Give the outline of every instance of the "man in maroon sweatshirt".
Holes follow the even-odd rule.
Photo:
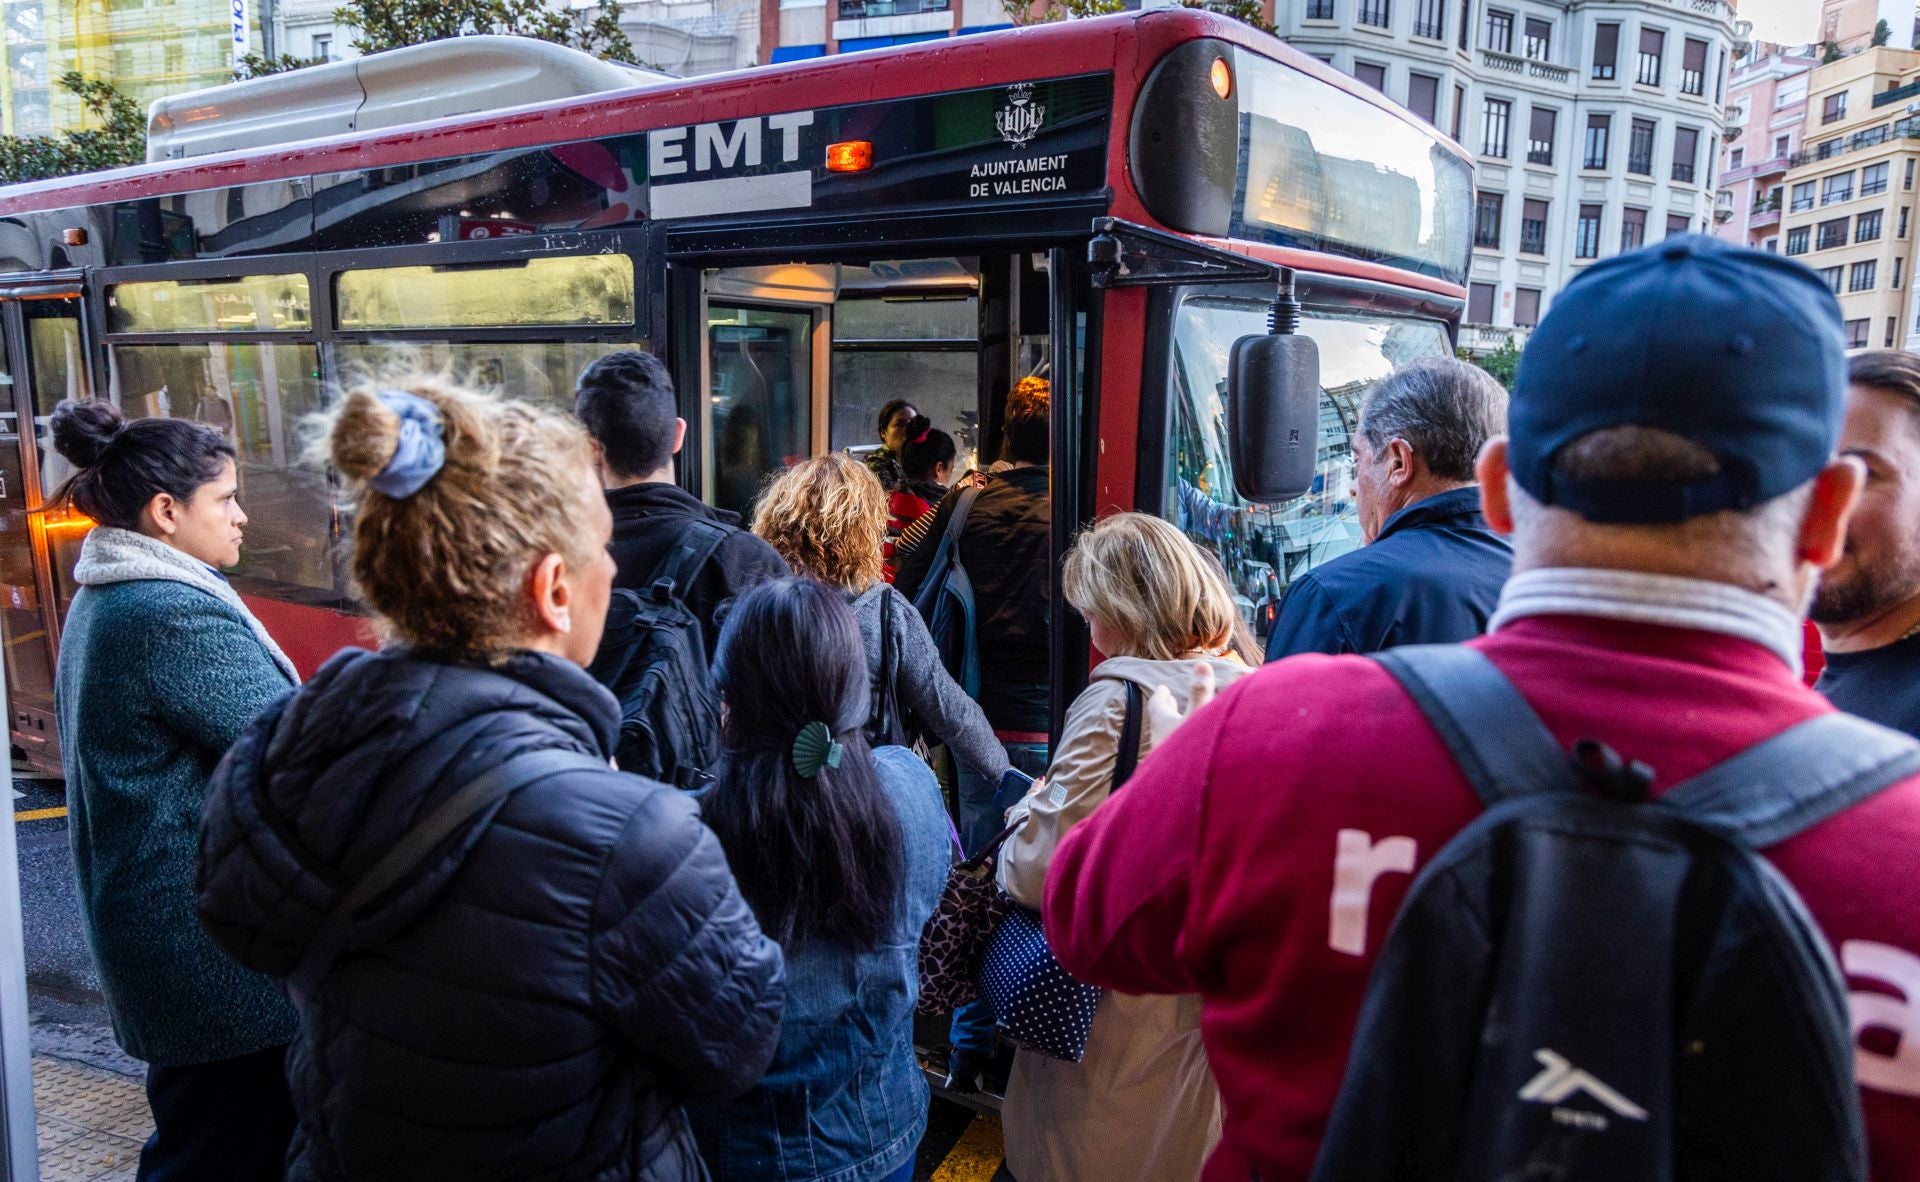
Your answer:
[[[1509,438],[1489,443],[1478,466],[1486,520],[1514,540],[1514,573],[1479,649],[1516,684],[1563,746],[1589,736],[1654,769],[1657,793],[1831,706],[1801,681],[1801,620],[1820,570],[1836,561],[1863,472],[1855,459],[1834,460],[1847,384],[1839,307],[1810,270],[1775,256],[1685,236],[1596,265],[1567,287],[1528,345],[1511,403]],[[1282,661],[1244,679],[1177,729],[1114,797],[1063,839],[1049,873],[1044,923],[1056,956],[1076,976],[1123,992],[1201,994],[1204,1042],[1227,1108],[1223,1140],[1206,1169],[1207,1182],[1291,1182],[1308,1177],[1341,1081],[1368,973],[1413,877],[1482,807],[1417,707],[1380,666],[1362,657],[1310,655]],[[1766,851],[1806,902],[1846,974],[1874,1178],[1920,1180],[1920,779],[1905,781]]]

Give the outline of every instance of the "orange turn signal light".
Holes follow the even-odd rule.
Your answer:
[[[1210,71],[1210,81],[1213,90],[1222,101],[1232,96],[1233,80],[1230,67],[1224,58],[1216,57],[1212,63]]]
[[[873,151],[871,141],[845,141],[829,144],[826,149],[826,170],[833,172],[855,172],[867,170],[872,166]]]

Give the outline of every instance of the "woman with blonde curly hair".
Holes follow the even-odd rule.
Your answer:
[[[861,631],[875,693],[868,733],[875,744],[901,743],[913,718],[952,750],[960,762],[993,779],[1001,779],[1011,766],[982,710],[949,675],[919,613],[883,577],[883,552],[888,514],[887,493],[864,464],[835,452],[801,462],[777,476],[764,491],[754,513],[753,532],[773,546],[795,571],[839,589],[850,604]]]
[[[1241,625],[1231,591],[1219,567],[1175,526],[1148,514],[1120,513],[1101,521],[1076,540],[1062,567],[1062,594],[1088,623],[1093,644],[1105,657],[1069,709],[1045,780],[1009,812],[1009,821],[1025,820],[998,853],[998,883],[1017,903],[1039,909],[1046,872],[1059,839],[1111,794],[1130,696],[1141,708],[1139,758],[1144,758],[1154,743],[1143,712],[1147,698],[1163,687],[1185,711],[1196,662],[1204,662],[1222,687],[1252,670],[1236,653]],[[1082,1062],[1073,1063],[1019,1050],[1002,1107],[1008,1170],[1021,1179],[1086,1182],[1125,1177],[1174,1182],[1196,1179],[1221,1131],[1221,1106],[1200,1038],[1198,997],[1136,997],[1107,993],[1099,1002]]]
[[[690,796],[609,767],[620,709],[581,668],[596,652],[611,591],[610,518],[586,435],[573,421],[531,405],[488,397],[431,378],[411,377],[351,389],[329,416],[324,451],[358,496],[351,563],[358,588],[393,638],[382,652],[345,651],[245,731],[216,771],[202,822],[198,907],[203,926],[241,964],[287,981],[301,1021],[287,1063],[298,1124],[288,1170],[294,1182],[465,1179],[686,1180],[705,1178],[681,1100],[734,1096],[758,1078],[776,1047],[783,992],[781,954],[759,928]]]

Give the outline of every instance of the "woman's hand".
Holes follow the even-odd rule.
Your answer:
[[[1176,699],[1165,686],[1156,687],[1147,701],[1148,720],[1155,748],[1159,747],[1186,719],[1212,701],[1218,691],[1213,666],[1208,661],[1196,661],[1191,668],[1188,710],[1183,714]]]

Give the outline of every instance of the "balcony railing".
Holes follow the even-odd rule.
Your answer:
[[[1462,323],[1459,333],[1459,345],[1475,355],[1494,352],[1510,342],[1517,347],[1523,347],[1531,330],[1523,327],[1507,328],[1478,324]]]
[[[1527,162],[1533,164],[1551,166],[1553,162],[1553,151],[1551,145],[1540,145],[1536,144],[1530,146],[1527,155]]]
[[[1777,204],[1773,205],[1758,205],[1749,213],[1748,226],[1751,230],[1779,224],[1782,214]]]
[[[1480,53],[1483,66],[1493,71],[1510,74],[1528,76],[1550,82],[1563,84],[1571,81],[1573,74],[1572,68],[1533,60],[1493,50],[1482,49]]]
[[[1909,84],[1877,93],[1872,96],[1871,106],[1876,109],[1897,102],[1920,96],[1920,80]]]
[[[950,0],[838,0],[839,19],[850,20],[950,11]]]
[[[1801,151],[1790,158],[1790,168],[1833,158],[1851,152],[1877,147],[1893,139],[1920,138],[1920,117],[1908,117],[1895,122],[1888,129],[1859,133],[1844,140],[1829,141],[1815,148]]]

